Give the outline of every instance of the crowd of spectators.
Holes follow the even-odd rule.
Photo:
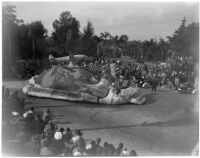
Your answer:
[[[111,65],[114,65],[115,72],[110,75],[113,75],[115,85],[121,90],[123,81],[128,81],[126,86],[130,86],[132,84],[145,88],[152,87],[152,91],[156,91],[157,86],[164,88],[174,89],[178,90],[183,89],[187,90],[189,89],[191,93],[196,93],[198,86],[198,64],[194,62],[193,57],[176,57],[170,64],[169,62],[165,63],[158,63],[142,62],[138,63],[131,60],[127,61],[124,61],[120,59],[114,59],[103,56],[99,58],[92,58],[89,60],[83,60],[78,63],[79,66],[87,67],[101,73],[103,69],[101,68],[107,67],[111,73]]]
[[[71,130],[70,127],[64,128],[59,126],[53,122],[52,117],[52,113],[48,108],[44,112],[36,111],[32,106],[28,111],[25,107],[26,103],[19,95],[17,91],[12,92],[7,88],[3,87],[3,107],[2,112],[3,116],[2,133],[2,152],[7,155],[12,154],[15,156],[138,156],[135,150],[128,151],[127,148],[125,148],[123,143],[120,143],[116,148],[113,144],[106,142],[102,143],[100,138],[91,141],[84,138],[84,132],[79,129],[75,130]]]

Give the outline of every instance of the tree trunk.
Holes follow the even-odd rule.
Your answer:
[[[32,56],[34,64],[35,64],[35,40],[36,39],[32,38]]]

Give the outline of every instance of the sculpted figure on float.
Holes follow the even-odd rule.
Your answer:
[[[51,55],[49,58],[51,62],[56,63],[64,62],[68,61],[69,63],[68,65],[60,66],[61,65],[54,66],[37,76],[35,76],[28,80],[28,84],[23,88],[23,92],[28,95],[32,96],[49,98],[69,100],[70,101],[83,101],[96,103],[107,104],[119,104],[130,103],[141,104],[145,102],[146,98],[142,97],[140,91],[137,87],[129,87],[125,89],[122,89],[120,93],[116,94],[114,89],[110,81],[110,73],[106,68],[103,68],[101,75],[98,73],[93,71],[88,68],[84,67],[75,66],[74,62],[69,59],[71,58],[75,58],[72,60],[76,60],[76,58],[84,58],[86,57],[81,55],[79,56],[71,57],[53,58]]]

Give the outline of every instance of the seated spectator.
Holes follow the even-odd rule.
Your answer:
[[[102,153],[101,157],[102,156],[107,156],[108,155],[109,145],[107,142],[104,142]]]
[[[96,155],[99,156],[102,154],[103,147],[100,145],[101,141],[101,138],[97,138],[95,144],[96,142],[95,146],[96,144]]]
[[[17,131],[18,133],[21,129],[22,130],[24,122],[23,121],[23,117],[18,114],[20,113],[16,112],[13,111],[12,113],[12,117],[9,123],[12,125],[13,129],[14,132],[15,130],[17,135]]]
[[[63,141],[69,143],[73,136],[73,133],[72,133],[70,128],[68,126],[66,130],[66,131],[63,132]]]
[[[113,144],[108,144],[108,155],[106,156],[114,156],[114,154],[116,150]]]
[[[95,141],[91,141],[93,142],[90,142],[90,144],[86,145],[86,153],[90,156],[96,156],[97,150]]]
[[[27,111],[23,114],[23,117],[28,120],[30,120],[34,119],[34,113],[35,115],[34,110],[34,108],[32,106],[31,109]]]
[[[131,156],[137,156],[137,154],[135,150],[131,150],[130,155]]]
[[[77,149],[80,153],[81,152],[82,155],[84,151],[85,153],[86,142],[84,138],[83,139],[83,134],[81,130],[78,130],[77,132],[77,136],[78,134],[80,138],[78,139],[77,144]]]
[[[4,96],[3,99],[6,100],[10,97],[10,92],[9,88],[5,88],[5,90],[3,96]]]
[[[39,155],[41,146],[40,141],[40,135],[38,134],[34,135],[33,135],[31,139],[26,145],[26,151],[27,153],[32,155],[33,156],[38,156]]]
[[[51,136],[49,137],[53,136],[54,132],[55,132],[55,128],[53,123],[50,121],[49,122],[46,126],[45,125],[44,132],[46,136]]]
[[[49,138],[45,136],[43,137],[45,138],[41,139],[41,144],[40,155],[43,156],[54,156],[55,155],[51,148],[50,149],[50,144],[52,144],[52,140]]]
[[[115,152],[115,156],[120,156],[124,145],[123,143],[120,143],[116,149]]]
[[[79,130],[75,131],[75,135],[73,136],[71,140],[73,144],[77,144],[77,143],[80,138],[80,134],[79,136],[78,131]]]
[[[55,132],[53,141],[51,146],[53,151],[54,152],[56,156],[63,154],[63,153],[65,146],[62,140],[62,133],[60,132]]]
[[[63,136],[64,129],[62,126],[59,131],[62,133]]]
[[[129,156],[129,153],[126,147],[122,152],[121,156]]]
[[[14,91],[14,93],[13,91],[9,97],[8,97],[6,101],[7,101],[6,105],[8,109],[9,107],[8,111],[10,112],[14,110],[15,111],[21,113],[23,112],[23,108],[21,106],[21,100],[18,96],[18,91]]]

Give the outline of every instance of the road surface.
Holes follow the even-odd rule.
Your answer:
[[[139,156],[151,156],[153,155],[166,156],[179,155],[177,156],[189,155],[198,141],[199,129],[198,117],[199,113],[198,100],[198,95],[179,94],[177,91],[160,89],[155,93],[148,89],[141,89],[142,93],[147,97],[147,102],[143,105],[133,105],[129,104],[123,105],[108,105],[85,103],[61,101],[60,100],[46,99],[26,96],[26,110],[33,106],[38,111],[43,111],[48,108],[52,111],[54,122],[58,123],[59,127],[69,127],[72,129],[82,129],[84,132],[84,137],[88,139],[95,139],[98,137],[102,137],[102,143],[107,142],[112,143],[116,146],[121,142],[130,150],[135,149]],[[8,87],[21,90],[25,82],[21,81],[7,81],[3,83]]]

